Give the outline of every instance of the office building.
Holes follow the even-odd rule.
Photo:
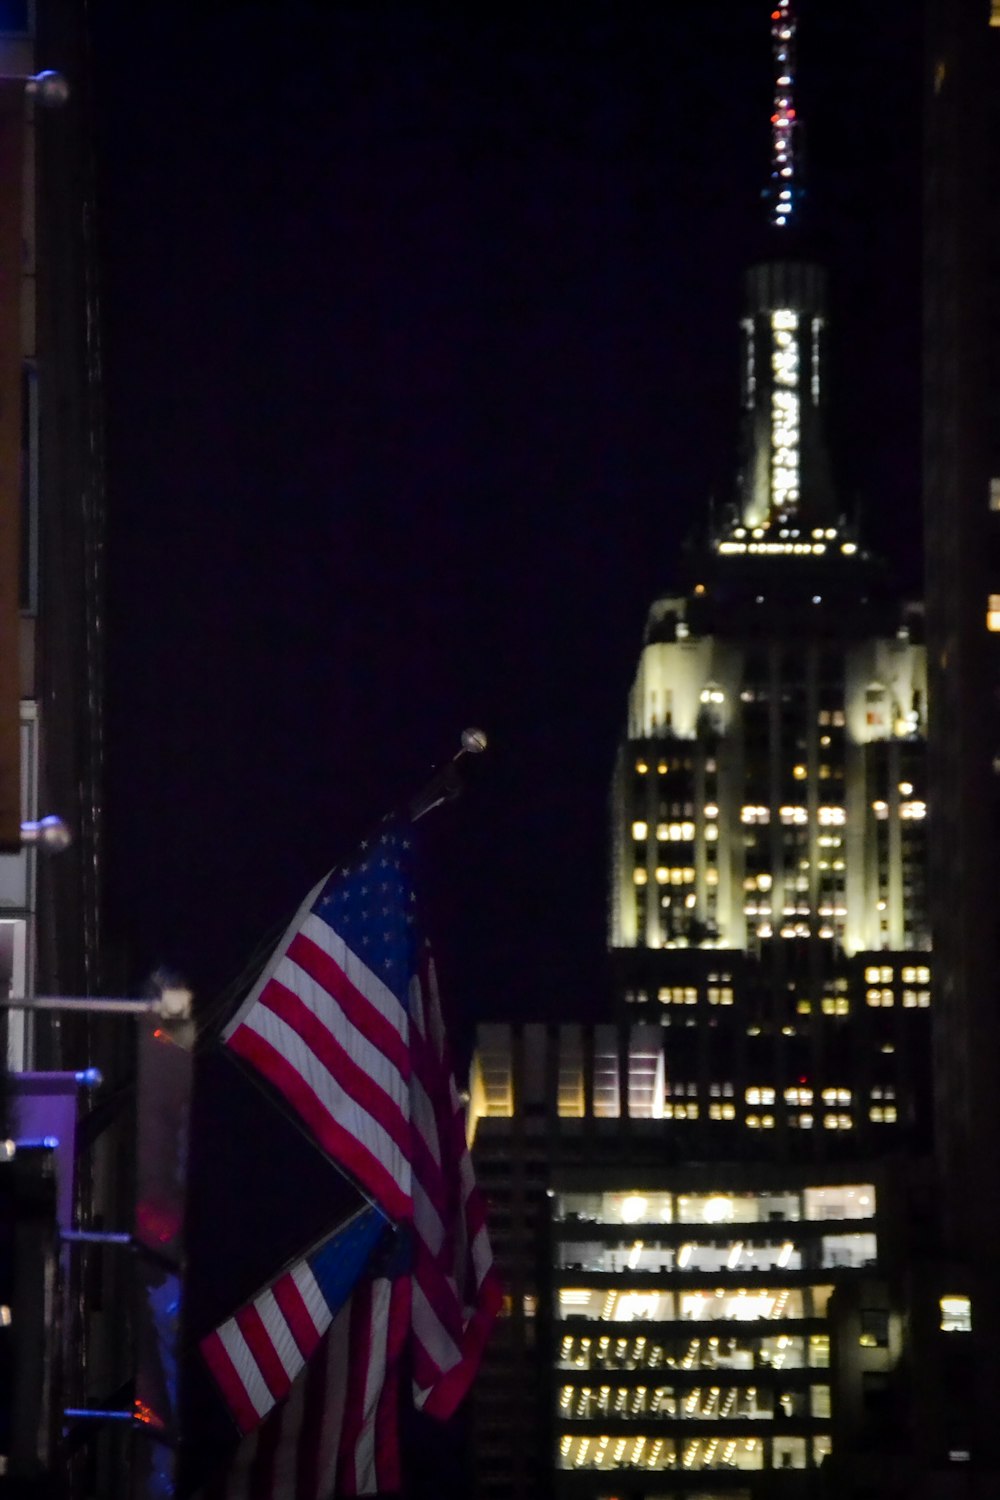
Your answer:
[[[752,1500],[761,1496],[917,1494],[900,1392],[918,1381],[918,1360],[943,1368],[949,1349],[964,1347],[969,1306],[960,1295],[927,1305],[926,1327],[909,1328],[910,1272],[920,1253],[906,1204],[914,1182],[899,1157],[864,1164],[689,1160],[683,1131],[667,1111],[671,1032],[662,1027],[626,1024],[481,1026],[469,1089],[476,1169],[491,1203],[490,1232],[505,1279],[505,1308],[477,1385],[475,1408],[476,1493],[481,1496],[681,1496],[688,1500]]]

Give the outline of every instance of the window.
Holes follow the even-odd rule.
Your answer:
[[[947,1332],[972,1332],[972,1322],[971,1300],[966,1296],[951,1294],[941,1297],[939,1302],[941,1330]]]
[[[989,594],[986,616],[986,625],[988,630],[992,632],[1000,632],[1000,594]]]

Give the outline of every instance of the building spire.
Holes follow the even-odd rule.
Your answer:
[[[800,166],[796,151],[798,124],[794,105],[796,18],[793,0],[774,0],[771,15],[771,31],[775,76],[773,111],[771,116],[772,138],[770,185],[768,193],[770,223],[777,228],[785,228],[795,222],[801,193]]]

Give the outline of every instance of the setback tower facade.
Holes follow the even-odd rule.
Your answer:
[[[670,1115],[686,1123],[693,1155],[818,1157],[861,1153],[925,1141],[931,974],[925,883],[927,672],[920,605],[894,599],[878,566],[838,512],[824,438],[826,302],[823,269],[789,257],[750,270],[742,329],[744,463],[732,512],[687,558],[683,587],[651,607],[614,777],[609,935],[615,994],[624,1014],[671,1027]]]

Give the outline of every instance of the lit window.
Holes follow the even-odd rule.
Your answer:
[[[633,872],[633,881],[637,886],[641,886],[647,884],[647,873],[644,868],[638,867]]]
[[[757,1105],[761,1104],[766,1105],[773,1104],[775,1099],[775,1089],[766,1087],[747,1087],[745,1095],[746,1103]]]
[[[846,811],[843,807],[830,805],[828,806],[820,806],[818,810],[818,820],[821,825],[843,825],[846,821]]]
[[[636,770],[639,775],[646,774],[648,770],[648,765],[644,760],[640,759],[636,763]]]
[[[1000,27],[1000,0],[991,0],[991,11],[989,21],[990,27]],[[992,509],[993,486],[996,485],[1000,486],[1000,481],[995,480],[991,480],[991,507]],[[999,504],[996,508],[1000,508]]]
[[[951,1294],[943,1296],[939,1300],[940,1314],[940,1327],[943,1332],[972,1332],[972,1316],[971,1301],[969,1297]]]
[[[648,824],[644,821],[638,820],[633,822],[632,827],[632,835],[635,840],[646,840],[648,833]]]
[[[988,630],[992,632],[1000,632],[1000,594],[989,594],[988,607],[986,615],[986,625]]]
[[[1000,511],[1000,478],[991,478],[989,484],[989,507],[991,511]],[[990,21],[991,25],[1000,25],[1000,0],[993,0],[992,12]]]

